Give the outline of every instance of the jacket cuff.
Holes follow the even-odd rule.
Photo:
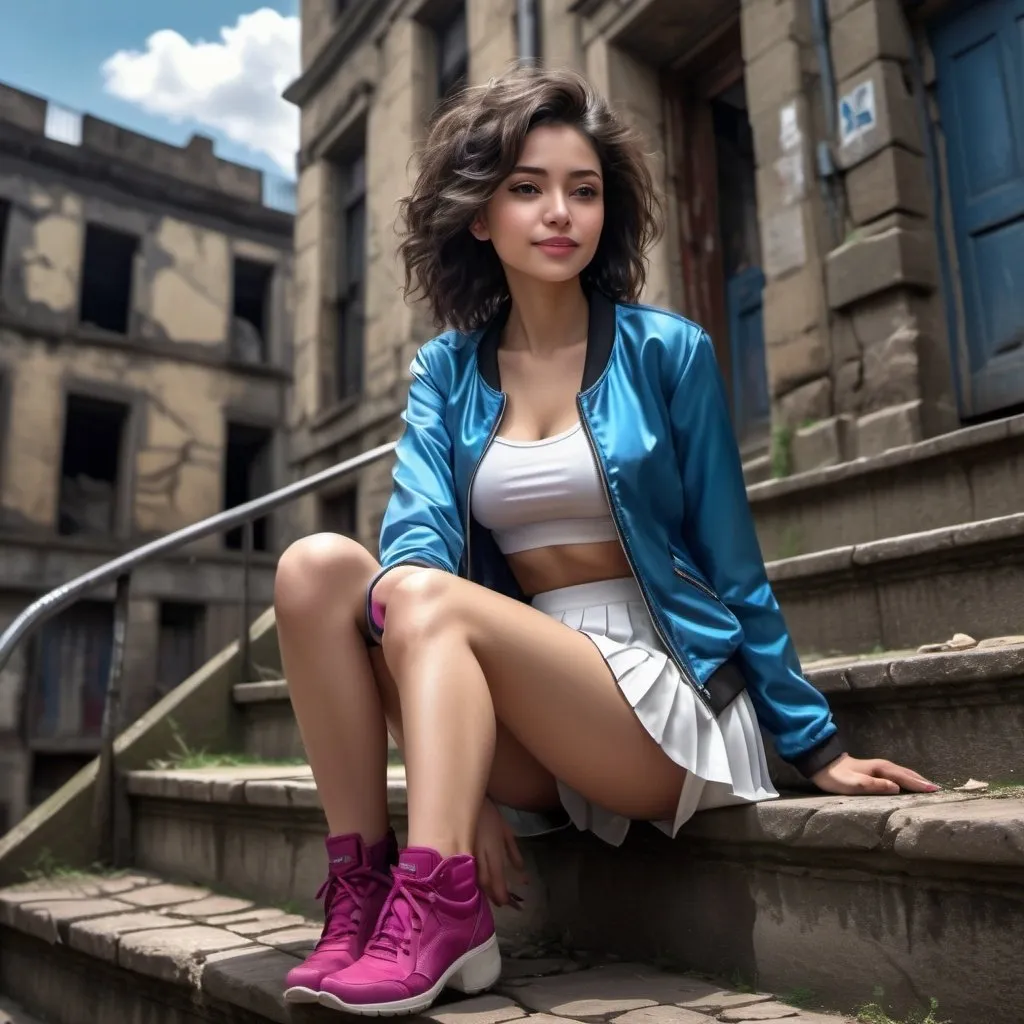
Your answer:
[[[383,630],[376,625],[373,615],[372,600],[373,591],[380,580],[391,570],[404,566],[416,566],[428,569],[447,570],[435,564],[424,560],[408,559],[382,567],[378,573],[373,576],[366,588],[365,599],[365,618],[367,634],[373,642],[379,644],[383,636]]]
[[[833,733],[830,737],[812,749],[800,755],[791,761],[793,765],[804,777],[809,779],[847,752],[845,746],[837,733]]]

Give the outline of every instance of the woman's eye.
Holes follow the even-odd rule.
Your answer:
[[[585,198],[594,198],[598,194],[595,188],[591,186],[582,186],[578,191],[579,194]]]
[[[511,191],[521,194],[539,193],[539,189],[531,183],[521,183],[512,187]]]

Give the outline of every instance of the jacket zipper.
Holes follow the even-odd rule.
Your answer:
[[[627,540],[621,527],[602,463],[598,454],[584,410],[581,396],[577,395],[577,405],[581,422],[603,487],[611,518],[631,571],[640,591],[643,602],[656,632],[662,643],[670,659],[682,676],[701,698],[707,707],[711,709],[711,698],[710,691],[698,682],[687,667],[675,657],[672,646],[665,635],[653,610],[644,584],[636,568]]]
[[[675,574],[706,595],[720,604],[722,603],[718,595],[708,586],[696,577],[673,563],[672,567]]]
[[[501,402],[496,419],[489,433],[484,446],[470,476],[467,494],[464,530],[465,542],[466,576],[467,581],[471,581],[471,516],[473,488],[478,470],[501,425],[507,402],[507,395],[502,391]]]

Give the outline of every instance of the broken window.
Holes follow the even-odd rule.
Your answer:
[[[158,694],[162,696],[185,680],[202,665],[204,652],[205,607],[201,604],[181,602],[161,603],[159,620],[158,662],[156,675]]]
[[[139,242],[138,237],[89,223],[86,229],[86,239],[81,277],[80,318],[82,324],[121,334],[128,332],[134,261]]]
[[[62,535],[111,536],[117,529],[121,471],[124,457],[125,431],[130,409],[127,404],[73,394],[67,396],[61,469],[58,532]]]
[[[224,508],[229,509],[269,493],[272,489],[272,431],[268,428],[236,423],[228,423],[224,478]],[[265,516],[255,520],[253,524],[253,550],[269,551],[269,519]],[[243,545],[243,527],[237,527],[225,533],[225,547],[239,551]]]
[[[29,696],[28,721],[29,745],[33,750],[70,753],[77,748],[86,752],[100,735],[113,646],[114,607],[110,602],[82,601],[63,611],[42,627],[37,644],[33,682]]]
[[[438,78],[437,85],[439,98],[444,99],[459,90],[466,84],[468,71],[468,55],[467,26],[465,4],[459,4],[458,9],[450,19],[437,28]]]
[[[323,496],[320,503],[321,527],[323,531],[336,533],[346,536],[355,536],[357,531],[357,491],[353,487],[336,493]]]
[[[270,291],[273,269],[270,265],[236,257],[233,270],[233,315],[231,333],[231,357],[246,364],[263,363],[268,359],[267,329],[269,325]]]
[[[3,269],[7,232],[10,214],[10,203],[6,200],[0,199],[0,273]]]
[[[341,239],[339,267],[337,321],[338,328],[334,372],[334,400],[339,401],[358,395],[362,391],[364,333],[364,305],[366,249],[366,175],[365,158],[361,153],[341,168],[339,178],[341,201]]]

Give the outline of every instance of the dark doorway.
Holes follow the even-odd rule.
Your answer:
[[[67,397],[61,470],[58,532],[62,535],[109,536],[117,532],[123,467],[126,427],[130,410],[127,404],[72,394]]]
[[[224,508],[229,509],[245,503],[270,492],[272,488],[272,431],[268,428],[228,422],[224,477]],[[265,516],[255,520],[253,527],[253,550],[266,551],[270,548],[269,518]],[[242,527],[238,527],[225,533],[225,547],[239,551],[243,544]]]

